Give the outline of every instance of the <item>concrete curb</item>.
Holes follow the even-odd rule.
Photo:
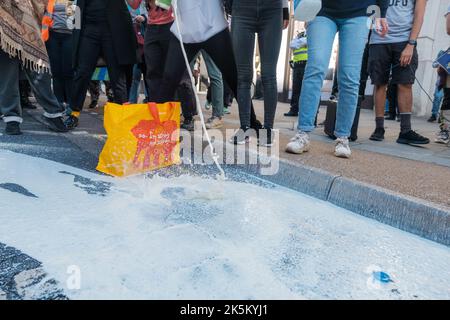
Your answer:
[[[268,163],[268,157],[260,157],[258,164],[234,165],[244,172],[263,180],[285,187],[328,202],[366,217],[371,218],[380,222],[450,247],[450,210],[427,201],[409,196],[376,186],[343,177],[324,170],[296,163],[277,157],[270,158],[271,161],[279,161],[278,172],[272,175],[261,175],[261,169],[268,168],[260,163]],[[247,159],[250,153],[257,158],[259,153],[255,150],[251,149],[246,151]],[[218,141],[214,143],[217,148],[225,148],[224,144]],[[229,155],[224,151],[226,157],[236,161],[235,155]]]
[[[257,178],[285,187],[328,202],[361,215],[445,245],[450,247],[450,210],[424,200],[408,196],[389,190],[350,179],[319,169],[277,158],[271,159],[279,162],[279,171],[273,175],[262,175],[260,172],[264,165],[232,165],[232,167]],[[66,135],[67,139],[84,149],[87,136]],[[103,144],[97,140],[94,148],[86,150],[96,158],[98,152],[97,148]],[[199,171],[215,171],[213,167],[202,166]],[[216,140],[215,147],[226,149],[226,145]],[[229,163],[235,163],[234,154],[230,155],[224,152],[227,158],[231,158]],[[247,150],[247,156],[250,151],[254,157],[259,156],[255,150]],[[193,158],[197,158],[201,155],[196,155],[194,150]],[[172,174],[180,170],[169,170]],[[193,163],[203,163],[200,159],[198,161]]]
[[[259,173],[261,166],[243,166],[244,171],[259,178],[329,202],[335,205],[380,222],[450,247],[450,210],[438,206],[430,202],[398,193],[376,186],[332,174],[326,171],[286,161],[280,160],[279,170],[277,174],[270,176],[264,176]]]

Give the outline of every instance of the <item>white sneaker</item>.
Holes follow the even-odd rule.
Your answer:
[[[336,140],[335,155],[336,157],[345,158],[349,158],[351,155],[351,151],[349,146],[349,142],[348,138],[339,138],[337,139]]]
[[[448,130],[442,130],[437,134],[437,138],[435,140],[436,143],[443,144],[449,144],[450,142],[450,135]]]
[[[310,140],[309,135],[305,132],[298,132],[290,141],[287,145],[286,148],[286,152],[291,153],[297,154],[301,154],[308,151],[310,147]]]

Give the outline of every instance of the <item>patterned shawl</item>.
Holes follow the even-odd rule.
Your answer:
[[[16,57],[21,60],[23,66],[28,69],[39,72],[49,72],[49,60],[45,45],[41,38],[41,22],[48,0],[0,0],[0,49],[7,53],[12,57]]]

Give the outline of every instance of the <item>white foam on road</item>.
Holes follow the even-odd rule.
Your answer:
[[[390,299],[413,298],[450,298],[450,248],[423,239],[357,215],[329,204],[280,187],[270,189],[244,183],[215,181],[198,177],[113,179],[53,162],[0,150],[0,183],[18,184],[39,198],[35,198],[0,188],[0,242],[13,246],[43,263],[44,269],[57,280],[71,299],[107,298],[112,299],[264,299],[333,298]],[[81,271],[81,288],[73,291],[65,285],[72,282],[69,266],[75,266]],[[386,271],[395,282],[381,285],[371,277],[374,270]],[[106,184],[101,182],[112,183],[110,191],[105,191]]]

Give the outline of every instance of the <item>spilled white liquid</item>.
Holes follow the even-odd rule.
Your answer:
[[[0,183],[14,183],[20,185],[39,198],[34,198],[0,188],[0,242],[16,248],[42,262],[45,270],[56,279],[70,299],[299,299],[305,298],[324,299],[401,299],[450,298],[450,248],[431,242],[281,187],[266,188],[244,183],[212,180],[198,177],[113,179],[45,160],[0,150]],[[78,175],[92,181],[112,183],[102,196],[83,181],[74,182],[74,176],[66,173]],[[70,276],[67,272],[72,265],[81,271],[80,289],[73,290],[65,286]],[[373,269],[387,272],[395,282],[387,284],[379,284],[371,278]]]

